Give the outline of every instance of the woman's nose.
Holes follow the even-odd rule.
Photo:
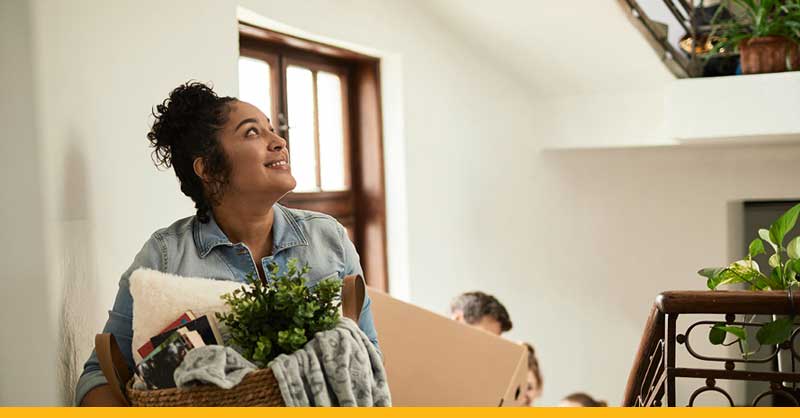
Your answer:
[[[268,150],[272,152],[278,152],[282,150],[287,147],[287,143],[285,139],[280,136],[276,134],[272,134],[269,139]]]

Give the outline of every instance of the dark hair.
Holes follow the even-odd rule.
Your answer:
[[[569,395],[565,397],[562,401],[579,404],[583,407],[606,407],[607,403],[601,400],[597,400],[593,398],[589,395],[581,392],[577,392]]]
[[[512,324],[508,313],[505,307],[493,296],[479,291],[464,293],[458,296],[452,301],[450,306],[451,312],[462,311],[464,320],[469,324],[474,324],[479,322],[484,316],[488,316],[500,323],[502,333],[511,330]]]
[[[167,168],[172,166],[179,180],[182,192],[195,202],[198,220],[204,223],[209,221],[209,212],[212,206],[218,203],[229,180],[230,166],[218,139],[219,130],[227,121],[229,113],[229,103],[237,99],[230,97],[219,97],[208,85],[198,82],[190,81],[172,90],[167,98],[152,111],[155,120],[147,137],[154,149],[152,155],[155,165]],[[193,164],[197,156],[203,159],[205,173],[209,179],[206,183],[194,173]]]
[[[527,343],[522,344],[527,348],[528,352],[528,369],[533,375],[537,382],[539,391],[543,386],[543,381],[540,370],[538,360],[535,354],[535,351],[532,345]]]

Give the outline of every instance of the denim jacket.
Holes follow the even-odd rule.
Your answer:
[[[256,266],[249,250],[243,243],[234,244],[227,237],[211,216],[210,222],[203,224],[193,216],[175,222],[169,227],[156,231],[139,252],[128,270],[121,276],[118,293],[103,332],[113,334],[130,368],[134,368],[132,353],[132,316],[133,302],[129,287],[129,277],[134,270],[144,267],[185,277],[203,277],[241,282],[246,282],[246,274],[251,273],[258,278]],[[350,274],[363,274],[358,255],[343,226],[330,216],[319,213],[287,208],[276,203],[274,210],[272,254],[260,260],[264,270],[268,272],[268,265],[274,261],[284,273],[288,258],[296,258],[310,266],[308,286],[313,286],[322,279],[336,274],[341,279]],[[89,390],[107,382],[101,370],[94,350],[84,366],[84,370],[77,384],[75,401],[78,405]],[[358,325],[377,348],[377,336],[370,307],[371,301],[366,297]]]

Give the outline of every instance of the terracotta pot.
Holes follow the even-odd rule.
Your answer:
[[[778,36],[769,36],[765,37],[752,38],[742,41],[739,46],[742,70],[743,74],[767,73],[789,71],[795,71],[800,69],[800,49],[797,44],[786,38]]]

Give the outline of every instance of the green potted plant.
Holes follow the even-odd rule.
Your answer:
[[[231,309],[226,313],[216,313],[217,318],[222,321],[226,328],[226,344],[230,344],[246,358],[262,367],[280,354],[289,354],[301,348],[319,332],[333,329],[339,319],[340,295],[342,284],[338,277],[325,278],[310,289],[306,284],[306,274],[311,270],[307,265],[299,268],[297,258],[288,260],[285,273],[281,273],[278,265],[273,263],[266,272],[268,279],[263,283],[252,275],[247,276],[249,284],[221,297]]]
[[[697,273],[707,278],[707,288],[714,290],[726,285],[746,284],[751,291],[787,291],[800,286],[798,279],[800,272],[800,235],[789,240],[787,235],[794,227],[800,213],[800,203],[783,214],[767,229],[759,229],[757,238],[753,239],[749,245],[747,257],[733,263],[726,267],[704,268]],[[784,343],[791,335],[794,328],[794,317],[775,317],[773,320],[762,325],[755,336],[760,345],[774,345]],[[749,355],[747,334],[744,327],[729,325],[721,322],[714,325],[709,332],[709,339],[712,344],[723,345],[728,333],[735,337],[733,343],[738,343],[744,357]],[[767,247],[773,251],[767,263],[770,270],[763,271],[753,258],[761,254],[767,254]]]
[[[747,74],[793,71],[800,70],[800,0],[724,0],[712,21],[713,30],[709,38],[718,39],[709,55],[723,55],[739,51],[742,73]],[[724,10],[730,12],[731,17],[720,18]]]

